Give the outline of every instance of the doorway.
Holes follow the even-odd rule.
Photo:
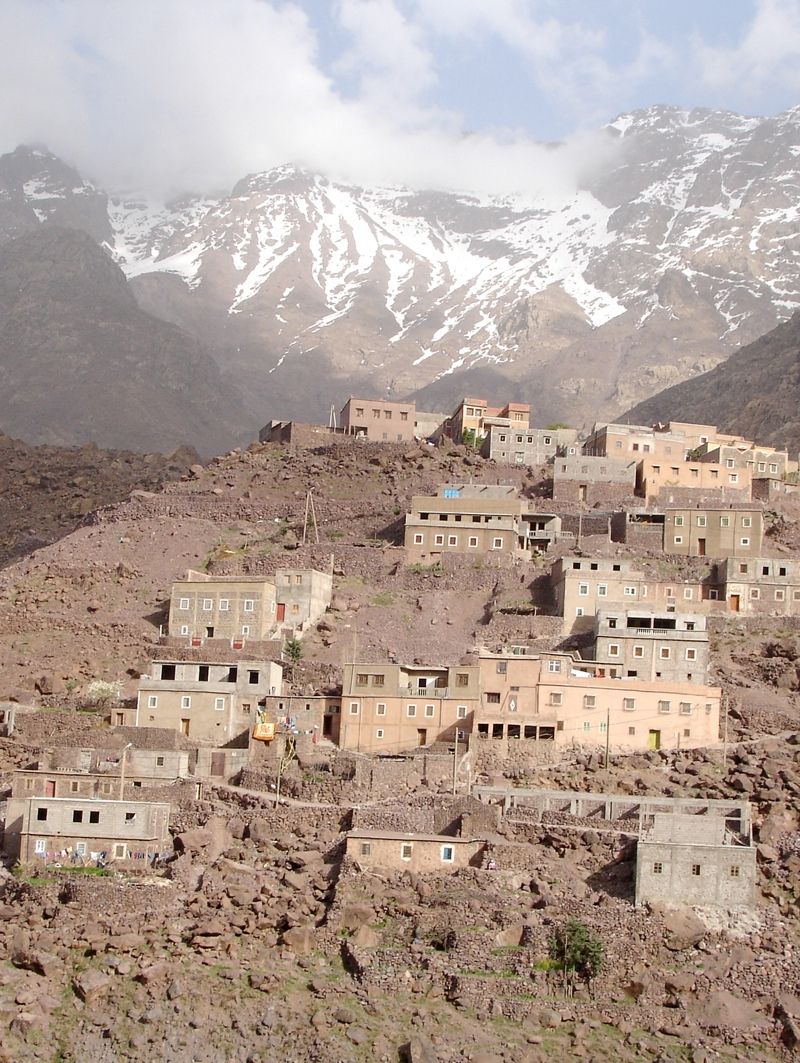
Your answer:
[[[180,733],[185,736],[189,736],[190,719],[186,718],[182,718],[180,721]]]
[[[729,598],[730,608],[733,611],[738,613],[740,610],[740,594],[731,594]]]
[[[417,728],[418,742],[418,746],[425,746],[427,743],[427,728]]]
[[[45,797],[55,797],[56,791],[56,785],[55,780],[47,780],[46,783]]]
[[[661,748],[661,734],[660,730],[649,730],[648,737],[648,749],[657,750]]]
[[[286,607],[284,602],[276,605],[276,621],[279,623],[285,621],[285,611]]]
[[[587,496],[587,485],[581,483],[578,488],[578,500],[585,503]]]
[[[706,538],[698,538],[698,552],[699,556],[706,556]]]

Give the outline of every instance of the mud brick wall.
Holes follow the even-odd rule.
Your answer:
[[[545,742],[528,739],[493,739],[475,735],[470,735],[470,746],[474,773],[502,773],[513,776],[515,772],[523,773],[544,765],[557,763],[567,755],[567,750],[553,742]]]

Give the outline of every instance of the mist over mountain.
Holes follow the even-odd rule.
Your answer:
[[[465,392],[530,401],[538,423],[562,420],[580,426],[618,414],[671,385],[710,370],[739,346],[769,331],[800,307],[797,218],[800,108],[774,118],[749,118],[717,111],[654,107],[617,118],[604,131],[616,148],[583,189],[527,200],[346,185],[289,166],[243,177],[227,196],[193,197],[169,203],[102,192],[45,149],[22,148],[0,159],[0,239],[63,225],[84,231],[120,266],[146,320],[170,322],[185,337],[212,356],[227,382],[244,396],[233,419],[226,411],[224,387],[184,362],[183,393],[209,412],[220,402],[219,435],[233,444],[236,425],[245,436],[270,417],[323,418],[351,392],[417,398],[421,406],[446,409]],[[0,428],[26,435],[7,420],[7,399],[0,399]],[[96,357],[104,358],[102,324],[94,314]],[[198,419],[189,416],[185,429],[197,432]],[[154,449],[128,439],[110,442]],[[197,434],[179,440],[199,446]]]

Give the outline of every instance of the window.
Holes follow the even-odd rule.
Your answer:
[[[774,595],[776,601],[784,601],[785,597],[785,591],[782,589],[776,589]]]
[[[214,707],[215,711],[224,711],[225,707],[225,701],[224,697],[216,697],[215,700]]]
[[[636,730],[635,726],[629,726],[628,729],[628,735],[631,736],[635,736],[636,732]]]
[[[684,599],[692,599],[693,595],[693,590],[689,586],[684,589]]]
[[[384,410],[384,419],[387,420],[391,420],[392,418],[392,411],[388,410]]]
[[[591,722],[587,721],[584,721],[583,726],[583,732],[588,734],[591,730]]]
[[[744,517],[742,520],[742,527],[746,528],[750,528],[752,525],[752,517]]]
[[[729,475],[729,482],[732,484],[738,483],[738,473],[733,473]]]
[[[458,541],[456,535],[449,535],[448,538],[448,545],[452,546],[456,546]]]
[[[376,715],[381,716],[386,716],[386,703],[378,703],[376,706]]]
[[[563,701],[563,694],[560,692],[551,692],[549,698],[549,704],[552,706],[560,706]]]
[[[660,700],[658,703],[658,712],[662,714],[666,714],[670,713],[671,709],[671,705],[670,701],[666,700]]]
[[[95,824],[99,823],[100,815],[99,811],[95,810],[89,812],[89,821],[91,824]],[[126,820],[133,817],[134,813],[126,813]]]
[[[589,592],[589,587],[587,583],[580,583],[578,587],[578,592],[580,596],[588,596]]]
[[[502,549],[503,545],[503,539],[500,537],[494,537],[493,540],[493,549]]]
[[[692,648],[687,648],[685,656],[687,661],[693,661],[697,660],[697,653],[696,649]]]
[[[633,650],[633,654],[634,658],[643,658],[644,654],[644,647],[641,645],[634,645]]]
[[[675,536],[673,541],[675,545],[682,545],[683,543],[683,537],[681,536]]]
[[[250,599],[245,599],[243,605],[243,612],[254,612],[254,600]]]
[[[46,839],[36,839],[35,844],[35,853],[39,855],[46,853]]]
[[[670,659],[671,655],[671,648],[663,646],[659,650],[659,658],[665,660]]]
[[[359,702],[351,702],[349,708],[349,715],[359,715]]]
[[[685,702],[679,702],[679,713],[683,715],[691,715],[692,709],[691,703]]]
[[[444,545],[444,535],[440,534],[436,534],[434,538],[434,545]]]
[[[371,843],[362,841],[359,846],[359,854],[362,856],[370,856],[372,852]]]
[[[620,648],[619,644],[613,644],[613,643],[608,646],[608,655],[611,657],[618,657],[620,652]]]
[[[260,678],[260,674],[258,670],[254,670],[250,669],[252,670],[248,670],[248,684],[253,685],[258,684]]]
[[[156,759],[156,765],[159,766],[164,766],[165,762],[165,760],[164,756],[158,756]]]
[[[468,547],[474,548],[478,546],[478,539],[474,536],[470,536],[468,539]]]
[[[360,686],[364,686],[368,685],[369,679],[368,674],[362,673],[357,673],[356,678],[356,685]]]
[[[157,695],[150,695],[148,698],[148,708],[157,708],[158,703],[158,699]]]
[[[635,698],[623,698],[623,709],[626,711],[634,711],[636,706],[635,702]]]
[[[83,823],[83,810],[73,810],[72,817],[72,823]]]
[[[623,592],[624,596],[636,596],[636,586],[625,586]]]
[[[720,519],[720,528],[726,528],[730,526],[730,518],[727,516],[722,516]]]
[[[191,708],[191,696],[185,695],[181,697],[181,708],[186,709]]]
[[[597,588],[597,592],[598,596],[603,597],[607,596],[607,585],[599,584]]]
[[[596,706],[596,696],[586,694],[583,698],[583,702],[584,708],[589,709],[594,709]]]
[[[101,785],[101,792],[106,793],[111,793],[111,782],[103,782]]]
[[[683,516],[675,516],[674,522],[675,526],[683,526],[684,522],[684,520]]]
[[[457,673],[456,678],[456,687],[467,687],[469,684],[469,675],[466,673]]]
[[[383,728],[380,728],[376,729],[376,738],[379,739],[383,739],[384,735],[384,730]]]
[[[750,599],[760,599],[760,588],[750,588]]]
[[[548,671],[551,673],[561,673],[561,661],[557,660],[548,660]]]
[[[581,607],[576,607],[576,611],[575,613],[576,617],[580,617],[584,616],[584,609]]]
[[[740,878],[740,869],[739,865],[732,865],[729,869],[729,874],[731,878]]]
[[[605,734],[607,731],[607,721],[601,721],[599,725],[599,729],[601,734]]]
[[[662,874],[663,866],[661,862],[654,862],[653,867],[653,874]]]
[[[221,598],[219,602],[219,610],[224,612],[225,611],[229,611],[229,599],[223,599]]]
[[[466,718],[467,714],[467,706],[463,705],[459,705],[457,708],[457,719],[461,720]]]
[[[486,699],[488,704],[500,704],[500,700],[501,700],[499,692],[487,692]]]
[[[48,816],[48,812],[47,808],[39,807],[37,810],[37,821],[41,822],[47,820]]]
[[[204,599],[202,605],[203,611],[210,611],[213,607],[213,599]]]
[[[443,845],[441,848],[441,862],[454,862],[454,847],[451,845]]]
[[[184,636],[189,634],[189,630],[188,625],[182,625],[180,629],[180,634]]]
[[[85,842],[76,842],[75,847],[75,851],[77,855],[82,857],[86,855],[87,847]]]
[[[114,857],[117,859],[126,859],[126,845],[123,843],[114,843]]]
[[[243,625],[241,631],[242,637],[248,637],[250,634],[250,625]]]
[[[405,842],[401,844],[401,850],[400,854],[402,860],[411,860],[413,851],[413,847],[412,843],[405,843]]]
[[[407,717],[416,717],[417,708],[415,704],[408,704],[407,707]]]
[[[777,473],[778,471],[778,465],[775,463],[770,463],[769,468],[770,473]]]
[[[734,459],[728,458],[729,459],[725,459],[725,464],[726,468],[733,468],[735,467],[735,463]]]
[[[750,545],[750,539],[746,537],[744,537],[740,539],[740,544],[742,547],[746,547]]]
[[[701,866],[698,864],[692,864],[692,868],[691,870],[692,876],[696,877],[700,876],[701,870]]]
[[[413,539],[414,545],[421,545],[423,542],[423,535],[420,533],[415,533]]]
[[[181,598],[179,601],[179,610],[188,610],[190,603],[188,598]]]
[[[435,714],[435,705],[431,704],[426,704],[424,714],[426,718],[433,718]]]

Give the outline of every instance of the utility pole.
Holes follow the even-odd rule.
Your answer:
[[[459,735],[458,727],[456,727],[455,734],[454,759],[453,764],[453,771],[452,790],[454,796],[456,794],[457,784],[458,749]]]
[[[728,723],[728,702],[727,698],[723,693],[722,700],[724,716],[723,737],[723,768],[726,768],[727,764]]]
[[[609,767],[610,739],[610,707],[607,707],[606,734],[605,757],[605,767],[607,771]]]
[[[312,490],[308,489],[306,497],[302,541],[302,545],[306,545],[309,527],[309,516],[313,528],[316,544],[320,543],[318,527],[313,498]]]
[[[120,764],[120,775],[119,798],[121,802],[124,798],[125,772],[126,765],[127,751],[132,745],[132,743],[128,743],[123,749]]]

